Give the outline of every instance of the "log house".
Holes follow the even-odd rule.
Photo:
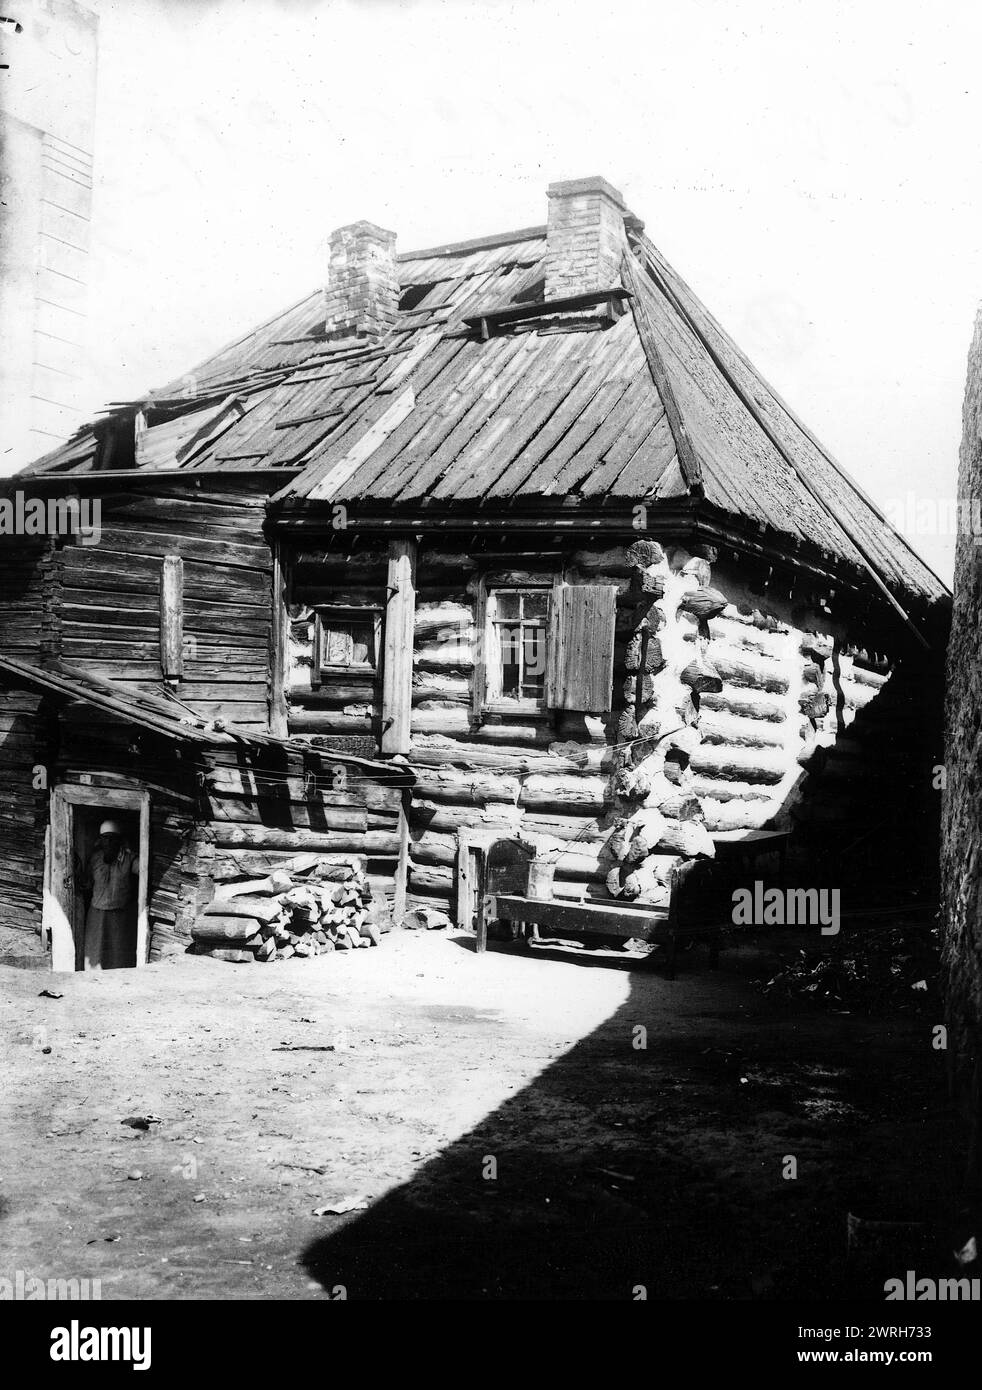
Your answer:
[[[792,828],[803,873],[865,879],[929,862],[937,814],[930,785],[948,598],[944,587],[758,373],[663,258],[611,184],[595,177],[550,186],[546,225],[400,254],[393,234],[364,221],[334,232],[324,287],[143,401],[122,403],[5,485],[5,493],[100,504],[98,542],[73,533],[3,538],[5,601],[0,617],[0,750],[7,772],[0,795],[0,952],[73,968],[79,933],[71,881],[72,839],[105,792],[121,796],[148,847],[145,937],[134,964],[187,948],[194,916],[220,879],[263,872],[298,851],[358,855],[394,921],[408,905],[434,907],[471,926],[470,846],[482,836],[520,836],[555,862],[555,897],[660,904],[679,860],[711,856],[735,832]]]

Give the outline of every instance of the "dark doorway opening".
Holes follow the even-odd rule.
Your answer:
[[[136,966],[138,899],[138,876],[129,867],[140,851],[140,819],[138,811],[107,807],[78,805],[74,810],[73,854],[76,886],[75,939],[75,969],[80,970],[131,968]],[[110,822],[119,828],[119,850],[111,864],[99,843],[100,827]]]

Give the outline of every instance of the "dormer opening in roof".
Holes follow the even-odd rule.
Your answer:
[[[364,220],[337,229],[330,235],[328,277],[325,292],[325,334],[330,338],[341,338],[376,339],[395,323],[398,314],[399,284],[395,261],[396,234]]]
[[[621,264],[626,244],[624,225],[626,210],[622,194],[602,177],[595,176],[550,184],[547,191],[548,207],[545,294],[546,301],[607,290],[621,283]]]

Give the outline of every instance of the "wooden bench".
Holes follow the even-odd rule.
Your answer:
[[[673,868],[669,877],[667,906],[626,902],[621,898],[578,900],[534,897],[528,894],[528,866],[535,852],[533,846],[519,837],[503,838],[488,832],[461,840],[461,886],[458,901],[460,925],[469,927],[473,916],[478,954],[486,951],[489,923],[509,922],[536,942],[540,926],[566,937],[594,935],[624,940],[636,939],[668,947],[664,958],[669,978],[675,977],[679,945],[699,939],[707,941],[712,966],[717,963],[721,938],[728,924],[730,898],[726,867],[731,858],[749,869],[760,854],[777,852],[782,883],[789,831],[738,830],[713,834],[718,858],[683,861]],[[715,870],[722,870],[725,890],[721,889]]]
[[[713,964],[718,954],[719,922],[683,925],[679,911],[681,887],[701,861],[685,861],[674,868],[670,876],[668,905],[631,904],[616,900],[573,901],[565,899],[532,897],[523,892],[498,891],[485,894],[480,902],[476,926],[476,951],[481,954],[486,950],[488,923],[498,920],[509,921],[530,929],[529,941],[538,940],[538,927],[546,927],[563,936],[593,935],[608,936],[623,940],[637,939],[669,947],[665,957],[668,976],[674,978],[679,943],[699,937],[709,938]]]

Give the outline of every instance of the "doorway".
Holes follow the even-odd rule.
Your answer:
[[[89,968],[130,968],[145,965],[148,958],[147,888],[149,845],[149,795],[144,789],[71,784],[57,787],[52,791],[51,816],[47,844],[43,926],[51,945],[53,971],[74,971],[86,968],[86,927],[89,922]],[[119,908],[106,912],[94,900],[93,861],[101,826],[109,820],[117,828],[121,854],[116,864],[129,865],[129,854],[137,857],[137,872],[123,874],[125,892],[112,898]]]

